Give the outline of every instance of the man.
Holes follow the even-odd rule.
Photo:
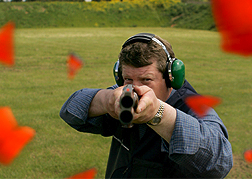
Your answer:
[[[83,89],[75,92],[65,103],[60,112],[60,116],[71,126],[79,131],[100,134],[104,136],[113,136],[107,168],[106,174],[106,178],[201,178],[205,177],[210,178],[222,178],[226,176],[232,167],[232,152],[231,145],[228,140],[227,130],[221,120],[212,108],[207,115],[200,119],[185,105],[184,100],[187,96],[196,94],[196,92],[188,82],[184,79],[183,64],[178,66],[183,70],[178,70],[179,77],[176,76],[177,70],[173,66],[182,62],[176,59],[171,46],[168,42],[153,34],[144,33],[140,33],[128,39],[124,44],[119,56],[119,60],[115,66],[115,72],[117,84],[107,89]],[[120,106],[119,102],[124,86],[128,84],[133,84],[134,90],[137,94],[139,98],[138,106],[133,113],[133,127],[127,128],[123,127],[119,120]],[[182,82],[180,86],[173,83],[182,76]]]

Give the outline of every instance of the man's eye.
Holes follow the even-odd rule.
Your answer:
[[[128,84],[132,83],[133,80],[129,78],[125,78],[124,81],[127,85]]]
[[[127,81],[131,80],[128,78],[123,79],[126,81]]]
[[[145,79],[143,80],[145,81],[151,81],[151,79],[149,78]]]

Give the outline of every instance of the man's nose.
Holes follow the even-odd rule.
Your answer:
[[[135,81],[134,79],[133,84],[133,85],[140,86],[142,86],[142,83],[139,81]]]

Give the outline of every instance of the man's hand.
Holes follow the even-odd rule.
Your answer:
[[[120,102],[120,97],[122,93],[123,89],[124,86],[122,86],[114,90],[110,91],[111,92],[107,94],[106,97],[105,96],[107,104],[104,106],[106,109],[107,113],[111,114],[109,115],[116,119],[119,119],[120,107],[119,100]]]
[[[98,92],[93,99],[89,108],[89,117],[94,117],[106,114],[106,113],[110,114],[113,118],[118,119],[120,109],[119,104],[119,100],[122,93],[123,86],[118,88],[114,90],[108,89],[103,89],[99,91]]]
[[[140,87],[135,86],[135,90],[137,94],[141,97],[139,103],[138,107],[135,114],[134,115],[133,123],[146,123],[154,117],[158,110],[160,105],[160,103],[155,94],[153,90],[147,86],[138,86]],[[171,106],[165,103],[164,104],[165,108],[164,109],[163,117],[161,121],[158,126],[153,126],[149,125],[154,131],[169,143],[175,126],[176,118],[176,109]]]
[[[137,108],[134,114],[133,113],[134,118],[133,119],[133,123],[142,124],[140,123],[145,123],[152,119],[154,117],[158,110],[160,105],[160,103],[155,94],[153,90],[147,86],[143,85],[145,86],[134,86],[134,89],[140,98]]]
[[[99,91],[93,100],[91,104],[90,111],[89,110],[90,117],[95,116],[101,115],[107,113],[111,116],[116,119],[119,119],[120,109],[120,105],[119,103],[121,94],[122,94],[124,86],[122,86],[114,90],[103,90]],[[137,94],[140,98],[136,111],[134,111],[133,116],[133,121],[131,122],[138,124],[145,123],[152,119],[158,111],[160,104],[153,90],[147,86],[134,86],[134,89]]]
[[[93,99],[93,100],[89,109],[89,117],[93,117],[104,114],[109,113],[113,118],[118,119],[120,111],[120,106],[119,102],[124,86],[123,86],[113,90],[100,90]],[[134,86],[134,89],[140,98],[137,108],[133,115],[133,123],[139,124],[146,123],[154,117],[158,110],[160,105],[159,101],[156,96],[153,90],[147,86]],[[170,141],[175,126],[176,116],[176,109],[171,106],[165,103],[165,108],[163,117],[159,125],[155,126],[149,126],[168,142]]]

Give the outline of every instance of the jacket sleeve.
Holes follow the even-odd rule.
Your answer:
[[[73,93],[63,105],[60,111],[60,117],[68,124],[75,129],[81,132],[87,132],[97,134],[103,134],[104,132],[104,125],[105,125],[104,121],[113,120],[108,114],[91,118],[88,117],[88,113],[91,102],[94,97],[100,89],[94,89],[84,88]],[[117,87],[116,85],[109,88],[107,89],[114,89]]]
[[[214,178],[224,178],[228,173],[231,169],[233,164],[231,143],[228,140],[228,134],[226,128],[217,114],[213,109],[207,114],[204,118],[198,119],[194,116],[185,113],[177,109],[177,117],[175,126],[170,143],[168,144],[163,141],[163,145],[162,147],[165,151],[169,153],[169,158],[181,166],[183,166],[190,171],[197,174],[201,177]]]

